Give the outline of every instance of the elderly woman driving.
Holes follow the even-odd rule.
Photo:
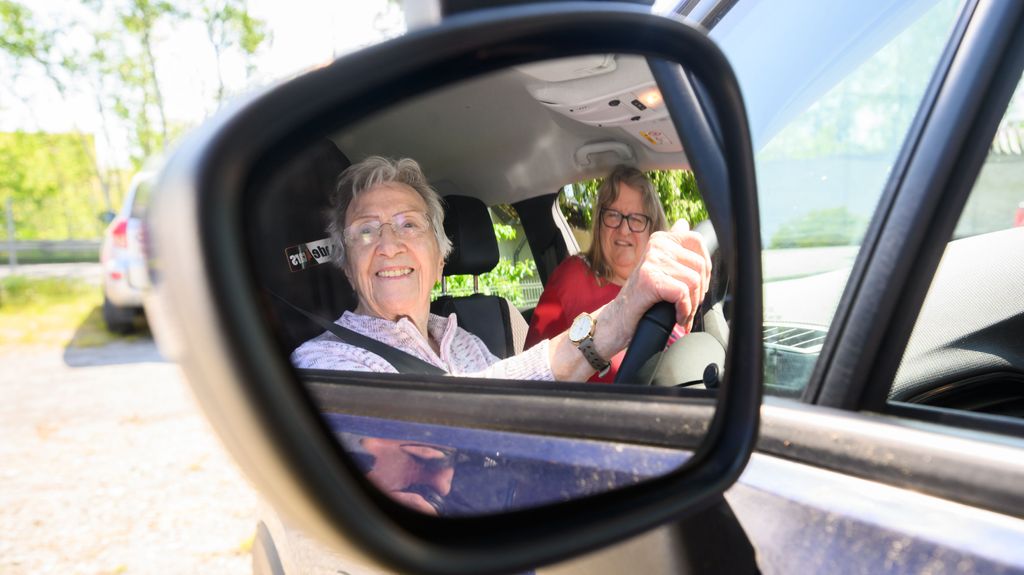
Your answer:
[[[607,360],[627,346],[642,314],[657,301],[669,301],[675,305],[678,324],[689,326],[708,286],[711,263],[700,236],[682,222],[670,231],[652,233],[640,262],[626,280],[617,297],[592,313],[581,313],[568,330],[543,341],[517,356],[499,361],[480,339],[457,326],[456,316],[442,317],[430,313],[430,290],[441,277],[444,261],[453,246],[444,233],[441,201],[414,160],[370,157],[345,170],[331,199],[331,222],[329,226],[335,262],[343,269],[359,299],[355,312],[346,312],[335,322],[343,327],[414,356],[453,375],[516,379],[583,381],[608,366]],[[396,372],[395,367],[376,354],[327,332],[300,345],[292,354],[293,365],[304,368],[382,372]]]

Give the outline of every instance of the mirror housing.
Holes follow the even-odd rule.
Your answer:
[[[237,104],[193,133],[179,148],[162,175],[151,213],[154,290],[146,311],[164,316],[155,331],[162,348],[180,362],[205,412],[241,466],[270,502],[302,527],[338,548],[366,552],[400,570],[445,573],[506,572],[545,564],[619,540],[708,506],[741,474],[756,439],[762,380],[760,240],[753,159],[744,107],[736,79],[723,54],[700,30],[628,5],[558,2],[475,11],[446,19],[436,28],[421,30],[345,57]],[[720,387],[718,408],[703,445],[681,470],[648,482],[576,501],[493,516],[454,519],[423,516],[394,503],[372,487],[334,442],[263,321],[244,245],[241,214],[243,191],[257,162],[269,153],[282,152],[323,135],[323,126],[345,125],[408,98],[469,77],[538,60],[600,52],[631,53],[682,64],[700,80],[714,111],[711,122],[720,136],[692,134],[693,126],[675,125],[685,140],[720,147],[726,165],[702,170],[713,179],[699,184],[723,199],[718,214],[732,214],[730,219],[714,222],[721,245],[733,248],[723,262],[736,285],[758,287],[736,290],[725,379]],[[666,99],[696,96],[672,93]]]

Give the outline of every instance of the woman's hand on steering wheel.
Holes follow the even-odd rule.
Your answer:
[[[653,233],[640,264],[629,277],[620,294],[623,302],[622,318],[631,333],[642,315],[656,303],[666,301],[674,305],[677,323],[690,329],[701,302],[710,284],[712,263],[710,255],[700,234],[691,230],[686,220],[679,220],[670,231]]]

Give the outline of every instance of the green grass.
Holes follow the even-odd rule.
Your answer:
[[[81,280],[62,278],[27,278],[20,275],[0,279],[0,345],[52,345],[78,347],[90,347],[104,345],[120,338],[106,331],[101,312],[102,298],[101,288]]]
[[[94,250],[85,251],[81,250],[18,250],[17,255],[18,265],[25,264],[50,263],[73,263],[96,262],[99,260],[98,252]],[[8,252],[4,249],[0,249],[0,264],[6,264],[9,260]]]

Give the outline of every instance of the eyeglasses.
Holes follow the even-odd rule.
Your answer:
[[[652,220],[649,216],[639,213],[624,214],[618,211],[606,208],[601,209],[601,220],[603,225],[611,229],[616,229],[620,228],[624,220],[627,221],[628,229],[636,234],[647,230]]]
[[[378,220],[366,220],[355,223],[344,230],[344,236],[347,242],[355,246],[366,247],[378,241],[382,234],[382,230],[385,225],[389,225],[396,237],[405,240],[416,239],[424,235],[430,228],[426,215],[419,212],[405,212],[394,215],[388,222],[382,222]]]

